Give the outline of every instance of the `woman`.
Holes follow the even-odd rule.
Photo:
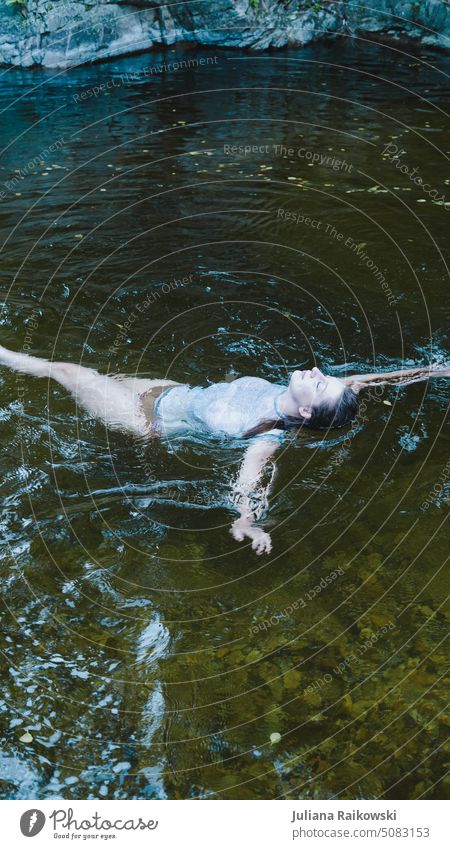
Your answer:
[[[267,497],[273,477],[265,488],[259,486],[267,462],[276,450],[286,431],[302,427],[321,429],[344,426],[355,418],[358,408],[357,395],[362,388],[390,383],[402,385],[435,376],[450,376],[450,368],[419,368],[402,371],[338,378],[324,375],[318,368],[293,371],[288,385],[274,384],[258,377],[244,377],[199,388],[169,380],[152,380],[121,376],[100,375],[96,370],[72,363],[54,362],[11,351],[0,346],[0,363],[16,371],[40,377],[53,378],[72,393],[77,403],[108,426],[132,433],[137,436],[159,438],[198,432],[224,437],[250,440],[238,476],[233,485],[233,502],[240,514],[231,527],[231,532],[235,540],[240,541],[249,538],[256,553],[271,552],[271,537],[256,524],[267,504]]]

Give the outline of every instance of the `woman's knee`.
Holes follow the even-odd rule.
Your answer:
[[[60,383],[71,388],[76,384],[81,382],[88,377],[98,374],[96,370],[79,365],[75,363],[65,362],[53,362],[51,366],[51,376]]]

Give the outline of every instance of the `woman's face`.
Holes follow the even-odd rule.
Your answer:
[[[324,375],[316,366],[309,370],[297,370],[292,373],[289,386],[291,395],[298,407],[301,415],[308,419],[311,415],[311,408],[322,404],[323,403],[328,404],[332,407],[336,406],[343,392],[345,387],[343,382],[337,378]]]

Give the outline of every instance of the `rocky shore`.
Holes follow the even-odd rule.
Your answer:
[[[345,36],[402,42],[408,41],[445,50],[450,46],[450,0],[422,0],[416,3],[405,0],[373,0],[369,3],[302,0],[198,0],[170,3],[158,0],[36,0],[0,0],[0,63],[25,67],[39,65],[51,68],[68,68],[81,64],[179,42],[239,48],[263,49],[305,45],[314,40],[335,38]]]

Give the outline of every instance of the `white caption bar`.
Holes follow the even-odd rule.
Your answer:
[[[447,829],[444,816],[446,803],[438,801],[255,801],[174,801],[62,801],[14,801],[1,801],[2,845],[10,847],[40,847],[77,845],[126,847],[144,847],[159,849],[231,849],[281,849],[285,847],[340,847],[344,849],[377,845],[381,849],[409,847],[440,849],[447,844]]]

